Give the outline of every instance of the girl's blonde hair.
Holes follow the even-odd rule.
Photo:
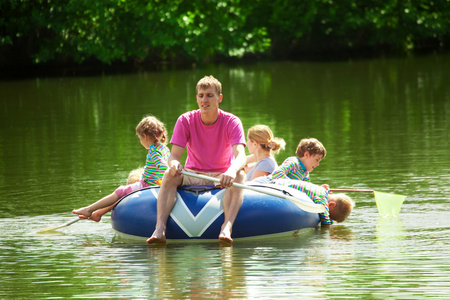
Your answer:
[[[285,142],[283,139],[274,137],[273,133],[269,127],[265,125],[259,125],[259,124],[252,127],[248,130],[248,140],[257,142],[261,147],[261,148],[265,150],[272,151],[275,153],[279,153],[279,151],[284,150],[285,146]]]
[[[310,155],[314,155],[318,154],[322,156],[322,160],[326,155],[326,150],[325,148],[321,142],[314,138],[306,138],[301,140],[297,148],[296,152],[296,156],[299,158],[303,157],[306,151],[307,152],[308,151]]]
[[[334,217],[335,219],[334,220],[339,223],[345,221],[352,211],[353,208],[355,204],[351,198],[345,194],[341,193],[337,193],[339,194],[330,194],[329,196],[329,200],[332,200],[336,202],[336,206],[337,214],[336,213]]]
[[[211,75],[210,76],[206,76],[199,80],[196,87],[196,93],[198,93],[199,89],[205,90],[211,87],[213,87],[217,94],[218,95],[222,94],[222,84],[216,78]]]
[[[140,181],[144,172],[144,167],[140,167],[140,168],[135,169],[131,171],[130,172],[127,180],[127,184],[131,184]]]
[[[156,145],[160,143],[165,144],[167,143],[167,131],[164,124],[155,117],[151,116],[147,116],[142,119],[136,128],[136,134],[141,137],[145,134],[150,137],[154,138]]]

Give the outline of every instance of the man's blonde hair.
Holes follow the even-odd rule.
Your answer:
[[[199,89],[203,90],[213,87],[217,94],[218,95],[222,94],[222,84],[216,78],[211,75],[210,76],[206,76],[201,79],[200,80],[197,84],[196,89],[196,93],[198,93]]]

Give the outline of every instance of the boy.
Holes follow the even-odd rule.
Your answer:
[[[326,150],[321,142],[314,138],[301,139],[296,151],[296,156],[289,157],[270,175],[272,179],[290,179],[306,181],[310,181],[309,174],[312,170],[318,166],[320,162],[326,155]]]
[[[320,220],[322,226],[330,226],[335,221],[339,223],[344,221],[350,214],[354,206],[354,203],[351,198],[344,194],[329,194],[329,190],[321,186],[306,181],[282,179],[273,180],[273,183],[294,188],[305,193],[309,197],[317,204],[321,204],[325,206],[326,210],[325,212],[319,214]]]
[[[252,182],[271,184],[276,184],[291,187],[303,192],[309,196],[315,203],[324,205],[327,210],[323,213],[319,213],[322,226],[331,226],[333,219],[337,222],[343,222],[350,214],[354,205],[353,201],[349,197],[344,194],[329,194],[329,186],[325,184],[321,186],[310,183],[309,173],[318,166],[320,162],[326,155],[326,150],[322,143],[314,138],[307,138],[300,141],[296,151],[296,157],[288,157],[271,175],[263,177],[257,178]]]

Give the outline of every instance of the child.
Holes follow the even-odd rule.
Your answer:
[[[285,160],[281,166],[270,175],[254,180],[259,183],[277,184],[297,189],[307,194],[315,203],[324,205],[327,210],[323,213],[319,213],[322,226],[328,226],[332,224],[332,220],[339,222],[344,221],[351,212],[354,205],[351,199],[344,194],[329,194],[329,186],[326,184],[320,186],[310,183],[309,173],[319,165],[320,160],[326,156],[326,150],[322,143],[313,137],[306,139],[302,139],[299,144],[296,151],[296,157],[290,157]]]
[[[277,167],[277,163],[273,156],[274,152],[276,154],[285,147],[285,143],[283,139],[275,138],[270,128],[265,125],[255,125],[248,130],[247,139],[247,146],[250,154],[247,158],[247,164],[244,169],[246,173],[247,179],[249,181],[258,177],[271,174]]]
[[[144,171],[144,167],[141,167],[130,171],[127,181],[127,185],[129,185],[139,181],[142,179],[142,175]],[[93,220],[97,222],[101,220],[101,217],[112,209],[117,203],[118,202],[106,207],[98,209],[93,212],[89,218],[89,219]],[[80,218],[87,218],[84,216],[80,215]],[[159,186],[158,182],[157,183]]]
[[[293,156],[286,159],[281,166],[280,166],[270,175],[274,179],[290,179],[306,181],[310,181],[309,174],[312,170],[318,166],[320,161],[326,156],[326,150],[321,142],[314,138],[307,138],[301,140],[297,148],[296,153],[296,157]]]
[[[329,194],[329,190],[321,186],[313,184],[314,183],[299,180],[281,179],[273,179],[268,176],[264,177],[258,178],[252,182],[281,185],[293,188],[303,192],[309,196],[316,204],[321,204],[325,206],[326,210],[325,212],[319,214],[322,227],[323,226],[329,226],[332,224],[333,220],[339,223],[344,221],[350,214],[354,206],[354,203],[351,198],[344,194]]]
[[[167,162],[170,152],[166,145],[167,141],[167,132],[163,123],[153,116],[147,116],[136,126],[136,133],[139,138],[142,145],[149,150],[147,155],[145,168],[141,178],[136,182],[119,187],[114,192],[107,196],[88,206],[73,210],[72,213],[80,215],[80,218],[89,218],[97,222],[100,221],[102,215],[110,210],[120,198],[134,191],[150,186],[158,185],[167,167]],[[131,177],[131,181],[136,180]]]
[[[140,167],[140,168],[132,170],[129,174],[127,181],[127,184],[131,184],[137,182],[141,180],[145,169],[142,167]]]

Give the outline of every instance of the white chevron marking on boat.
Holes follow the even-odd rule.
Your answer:
[[[222,198],[225,191],[225,189],[223,189],[211,197],[211,198],[198,213],[195,217],[187,206],[181,196],[177,192],[177,200],[172,210],[170,215],[180,228],[190,237],[200,237],[219,216],[223,214]],[[156,196],[156,191],[152,190]]]

